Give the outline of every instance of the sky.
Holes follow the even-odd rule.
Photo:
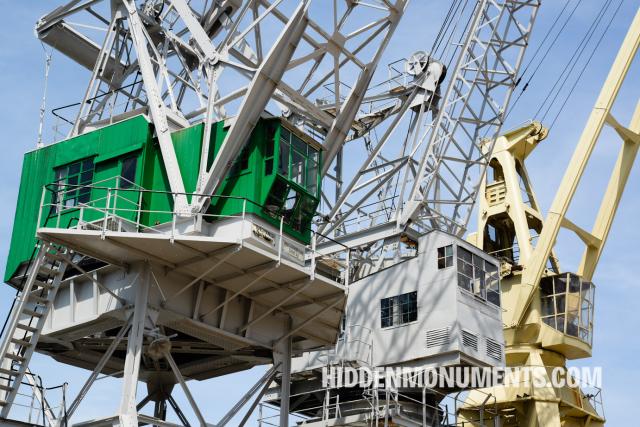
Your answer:
[[[578,366],[602,366],[603,372],[605,414],[610,425],[633,425],[637,419],[629,409],[636,404],[635,387],[640,381],[640,368],[636,362],[640,347],[637,330],[640,314],[635,305],[640,298],[636,267],[640,265],[638,214],[640,210],[640,170],[635,166],[594,279],[596,286],[595,332],[593,358],[572,362]],[[36,20],[62,2],[0,0],[4,17],[0,32],[0,124],[4,130],[0,163],[0,201],[0,259],[6,259],[12,227],[23,153],[36,147],[39,120],[38,113],[44,89],[44,51],[33,30]],[[558,117],[548,137],[528,159],[527,167],[539,200],[546,213],[622,40],[638,7],[637,0],[625,0],[589,65],[580,64],[577,70],[585,69],[582,78]],[[601,0],[583,0],[573,18],[548,54],[505,125],[507,130],[535,117],[536,112],[601,6]],[[383,64],[430,47],[450,2],[443,0],[413,0],[392,41]],[[592,158],[591,166],[581,183],[569,215],[572,221],[588,229],[592,224],[621,142],[610,131],[606,131]],[[234,404],[263,372],[262,367],[250,371],[204,382],[189,383],[209,420],[216,421]],[[89,73],[58,54],[53,55],[46,110],[79,101],[84,92]],[[33,371],[42,374],[46,387],[69,382],[69,396],[74,396],[89,372],[61,365],[39,354],[33,361]],[[118,402],[112,396],[119,391],[119,380],[105,379],[95,385],[78,415],[77,421],[114,412]],[[636,60],[613,113],[621,123],[628,123],[640,94],[640,61]],[[543,0],[525,65],[545,37],[564,2]],[[563,271],[576,271],[583,249],[573,234],[562,232],[556,244]],[[0,290],[0,313],[5,316],[14,294],[14,290],[4,285]],[[45,124],[45,142],[51,142],[53,122],[48,114]],[[554,109],[543,124],[550,125],[556,113]],[[534,61],[530,69],[534,69],[539,63]],[[545,54],[544,48],[537,59]]]

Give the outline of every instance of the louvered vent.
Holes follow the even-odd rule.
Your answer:
[[[445,328],[430,330],[426,332],[426,344],[427,348],[438,347],[443,346],[449,344],[450,340],[450,336],[449,327],[445,327]]]
[[[478,336],[468,331],[463,330],[462,333],[462,337],[463,345],[466,347],[473,349],[474,351],[478,351]]]
[[[498,361],[502,361],[502,347],[499,343],[494,340],[487,338],[486,341],[487,356],[488,356]]]

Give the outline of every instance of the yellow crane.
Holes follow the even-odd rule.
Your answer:
[[[611,113],[640,45],[640,8],[630,27],[586,125],[547,216],[543,217],[525,167],[525,159],[549,133],[540,123],[534,122],[501,136],[496,143],[480,198],[478,232],[469,235],[470,242],[502,259],[502,300],[507,366],[512,367],[526,367],[542,376],[544,381],[523,381],[471,392],[464,407],[459,410],[464,425],[489,425],[487,418],[502,426],[553,427],[601,426],[606,422],[592,395],[578,386],[553,386],[551,379],[555,368],[566,371],[566,361],[591,357],[592,345],[594,286],[591,281],[607,239],[640,144],[640,101],[628,126],[622,125]],[[594,224],[590,231],[577,225],[566,216],[605,125],[610,126],[621,137],[622,145]],[[561,227],[574,232],[585,246],[581,262],[576,273],[563,272],[553,250]],[[488,393],[492,399],[492,411],[480,409],[478,402],[486,402]],[[477,416],[483,410],[484,421]]]

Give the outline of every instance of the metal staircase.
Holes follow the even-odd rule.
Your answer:
[[[5,327],[0,349],[0,418],[6,419],[17,395],[20,386],[28,373],[28,366],[34,351],[48,314],[69,263],[68,250],[46,242],[42,242],[36,256],[28,270],[23,288],[19,290]]]

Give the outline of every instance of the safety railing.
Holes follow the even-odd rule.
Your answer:
[[[373,366],[373,333],[372,329],[362,325],[353,324],[355,325],[347,325],[342,335],[338,340],[335,351],[340,358],[345,361],[355,361],[367,366]]]
[[[348,286],[353,273],[350,247],[334,242],[342,249],[327,255],[316,250],[316,241],[321,240],[333,240],[310,229],[303,230],[310,233],[312,243],[305,245],[287,233],[286,227],[296,227],[289,220],[287,214],[275,215],[263,206],[249,199],[236,196],[212,195],[193,193],[180,193],[146,189],[120,176],[116,176],[88,185],[58,183],[48,184],[43,187],[37,224],[46,228],[60,228],[99,231],[103,239],[109,232],[121,232],[165,235],[172,241],[180,235],[180,225],[183,221],[210,222],[227,219],[245,220],[257,211],[264,211],[275,221],[276,232],[265,230],[264,240],[269,240],[279,259],[286,258],[310,269],[312,277],[317,274]],[[187,212],[177,209],[179,199],[200,200],[208,207],[224,203],[226,213],[216,212],[212,209],[201,212]],[[238,241],[242,244],[243,235]],[[149,202],[154,197],[156,202]]]
[[[53,117],[53,124],[51,129],[53,142],[65,139],[69,137],[76,124],[83,125],[91,123],[102,125],[109,125],[115,123],[118,119],[126,116],[128,112],[141,107],[139,103],[129,96],[136,92],[144,83],[140,80],[136,79],[133,83],[100,94],[87,100],[86,103],[98,103],[98,108],[87,112],[78,117],[83,106],[83,102],[77,102],[52,109],[51,114]],[[122,98],[120,94],[126,94]]]
[[[520,252],[518,244],[517,245],[517,241],[513,246],[506,248],[490,252],[488,254],[496,258],[501,261],[506,262],[513,265],[519,265]]]
[[[52,387],[45,387],[40,376],[30,372],[28,372],[19,387],[16,397],[12,405],[11,420],[25,423],[31,426],[38,427],[67,427],[67,416],[66,397],[68,385],[66,383]],[[52,401],[59,402],[53,406]]]
[[[317,360],[328,367],[356,362],[359,366],[372,367],[373,363],[373,332],[370,328],[360,325],[347,325],[341,334],[338,339],[335,347],[331,349],[317,352]]]
[[[593,411],[604,419],[604,407],[602,393],[602,389],[588,380],[574,375],[574,372],[580,375],[581,369],[574,371],[570,368],[536,365],[528,365],[524,367],[515,368],[504,376],[499,385],[518,391],[513,393],[522,396],[529,396],[533,399],[539,398],[544,400],[548,399],[548,388],[552,386],[558,399],[569,402],[572,406],[583,409],[588,412]],[[488,404],[483,406],[481,401],[470,402],[479,410],[482,406],[486,411]],[[512,420],[502,419],[502,424],[507,424]],[[503,409],[508,408],[503,401],[500,405]],[[469,402],[465,402],[467,411],[471,406]],[[540,387],[540,383],[546,383],[547,387]],[[597,376],[594,371],[587,375]],[[510,411],[500,411],[504,414]]]
[[[267,426],[280,427],[280,408],[272,404],[261,402],[258,407],[257,416],[257,423],[258,427],[265,427]],[[295,425],[300,422],[306,421],[308,418],[298,414],[294,413],[289,415],[289,423]]]

